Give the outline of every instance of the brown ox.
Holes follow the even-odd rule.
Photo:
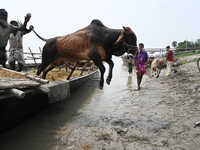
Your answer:
[[[71,34],[64,36],[56,37],[48,40],[41,38],[47,42],[43,48],[42,57],[42,63],[38,67],[37,76],[43,71],[43,78],[45,78],[46,74],[56,66],[64,61],[69,62],[76,62],[80,60],[93,60],[96,66],[100,69],[101,75],[99,86],[100,89],[103,89],[104,77],[105,68],[102,62],[103,60],[109,64],[109,73],[106,81],[109,85],[112,77],[112,71],[114,64],[112,60],[112,55],[119,56],[123,55],[125,52],[129,52],[135,54],[137,50],[136,36],[132,30],[128,27],[122,27],[125,29],[110,29],[103,25],[101,21],[97,20],[93,20],[90,25],[86,27]]]

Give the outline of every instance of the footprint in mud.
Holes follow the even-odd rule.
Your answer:
[[[120,120],[116,120],[111,123],[112,125],[124,127],[128,127],[134,124],[134,121],[133,121],[129,119],[118,119]]]
[[[111,138],[109,134],[102,134],[99,138],[98,140],[102,140],[108,144],[110,143],[112,139]]]
[[[63,142],[57,141],[57,143],[56,144],[60,146],[66,146],[67,144]]]
[[[160,82],[160,84],[165,84],[165,82]]]

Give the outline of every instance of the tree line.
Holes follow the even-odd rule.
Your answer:
[[[179,42],[176,41],[173,41],[172,44],[173,47],[178,48],[191,48],[200,47],[200,39],[198,39],[194,42],[192,41],[188,41],[186,40],[182,42],[177,43]]]

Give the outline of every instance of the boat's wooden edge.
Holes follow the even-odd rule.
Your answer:
[[[14,96],[10,94],[2,94],[2,92],[0,92],[0,123],[1,121],[0,129],[0,133],[4,132],[9,129],[28,119],[46,108],[50,105],[56,102],[63,101],[61,100],[66,100],[70,95],[73,92],[89,81],[93,76],[99,76],[98,73],[98,69],[94,71],[75,78],[74,77],[69,80],[55,81],[48,84],[44,84],[43,86],[49,88],[49,93],[47,94],[44,93],[30,88],[22,89],[21,90],[27,94],[21,99],[19,99]]]

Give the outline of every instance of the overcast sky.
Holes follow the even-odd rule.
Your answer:
[[[124,26],[129,26],[134,31],[138,38],[137,43],[143,42],[146,48],[160,48],[169,45],[171,46],[172,41],[180,42],[185,40],[194,41],[200,37],[200,0],[54,0],[56,1],[48,0],[1,0],[1,8],[8,10],[8,21],[19,19],[23,22],[26,13],[31,13],[32,17],[27,27],[32,24],[35,29],[42,37],[47,38],[70,34],[90,24],[93,19],[100,19],[106,27],[120,29]],[[28,51],[28,46],[35,52],[39,52],[38,47],[43,47],[45,43],[35,36],[37,35],[32,32],[24,37],[24,51]],[[8,50],[9,43],[7,47]]]

